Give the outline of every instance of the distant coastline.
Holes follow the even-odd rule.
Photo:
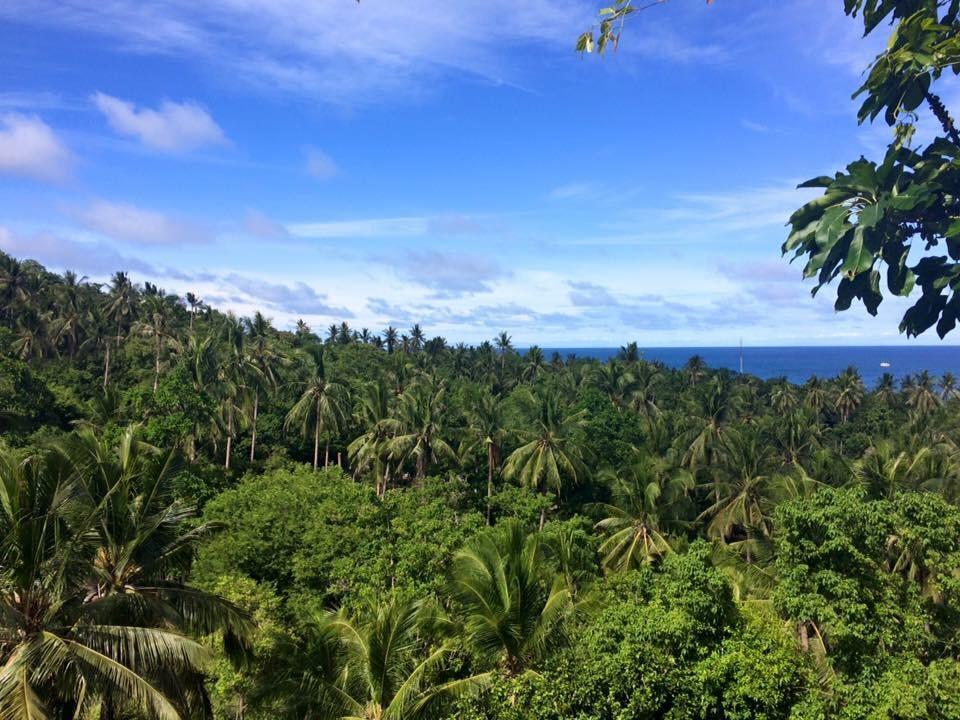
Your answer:
[[[899,380],[924,370],[938,376],[946,372],[960,373],[960,345],[887,345],[883,346],[783,346],[758,347],[743,346],[743,372],[767,379],[782,377],[799,384],[805,382],[813,375],[823,378],[834,376],[849,366],[854,366],[859,370],[866,385],[871,388],[884,373],[889,373]],[[661,362],[670,367],[681,367],[694,355],[700,355],[710,367],[739,371],[740,347],[641,347],[642,358]],[[605,347],[541,347],[548,359],[555,351],[565,358],[572,354],[579,358],[594,358],[604,362],[617,356],[619,348]],[[882,367],[880,363],[889,363],[889,367]],[[518,348],[519,352],[524,353],[526,348]]]

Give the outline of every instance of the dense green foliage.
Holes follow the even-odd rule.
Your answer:
[[[277,330],[261,315],[243,321],[117,275],[106,289],[3,256],[0,288],[10,288],[0,308],[2,536],[0,718],[134,717],[301,718],[766,718],[960,718],[960,392],[954,378],[920,374],[897,386],[889,376],[867,389],[854,370],[799,385],[712,370],[695,356],[680,370],[645,361],[634,342],[608,363],[515,351],[507,334],[478,347],[450,346],[416,326],[404,335],[390,327],[382,336],[337,324],[321,340],[301,322],[294,333]]]

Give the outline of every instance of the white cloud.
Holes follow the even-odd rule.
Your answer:
[[[61,181],[69,175],[73,160],[72,155],[50,127],[37,116],[12,113],[0,114],[0,172],[46,181]]]
[[[594,188],[590,183],[582,182],[573,182],[556,187],[548,193],[548,198],[552,200],[564,200],[582,198],[590,195],[594,193]]]
[[[191,222],[152,210],[141,208],[130,204],[99,201],[75,215],[77,219],[85,228],[114,239],[137,244],[156,246],[167,246],[208,242],[211,238],[209,232],[204,228]]]
[[[426,235],[430,227],[430,219],[425,217],[412,217],[360,219],[338,221],[307,222],[287,224],[287,229],[293,236],[314,239],[359,238],[414,237]]]
[[[320,180],[326,180],[336,175],[338,171],[337,163],[328,155],[315,147],[308,147],[306,150],[306,171],[310,176]]]
[[[227,144],[226,136],[207,111],[193,101],[180,103],[165,101],[156,109],[145,108],[139,109],[133,103],[102,93],[97,93],[90,98],[116,132],[137,138],[147,147],[165,152],[184,152],[204,146]]]
[[[246,232],[254,236],[267,239],[274,238],[282,238],[290,236],[287,228],[257,210],[248,210],[245,215],[243,225]]]
[[[403,93],[429,86],[424,80],[450,70],[499,82],[514,82],[515,66],[506,62],[506,48],[519,43],[547,45],[569,54],[573,38],[591,23],[596,10],[580,0],[465,0],[438,4],[429,0],[404,0],[400,2],[333,0],[264,0],[144,3],[134,0],[113,0],[107,4],[93,0],[7,0],[0,4],[0,18],[69,28],[112,38],[117,49],[128,52],[159,53],[194,60],[221,71],[219,77],[252,82],[267,90],[302,93],[316,99],[335,102],[380,99],[384,92]]]

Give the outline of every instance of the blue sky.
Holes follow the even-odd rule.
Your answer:
[[[146,4],[129,0],[7,0],[0,8],[0,249],[102,280],[119,267],[177,293],[192,290],[217,307],[245,314],[261,308],[282,328],[302,317],[317,329],[344,318],[357,328],[423,323],[429,333],[474,343],[506,328],[518,344],[577,346],[638,341],[643,345],[807,344],[903,343],[896,327],[904,306],[888,299],[876,320],[860,309],[835,315],[828,292],[813,301],[798,269],[779,257],[786,218],[805,199],[795,184],[881,148],[887,129],[857,127],[851,94],[881,38],[863,40],[836,0],[679,0],[637,16],[616,56],[579,58],[571,49],[576,36],[591,24],[596,4],[579,0],[458,0],[452,4],[417,0],[175,0]]]

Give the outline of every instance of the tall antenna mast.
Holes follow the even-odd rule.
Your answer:
[[[742,376],[744,371],[743,364],[743,345],[742,338],[741,336],[739,346],[739,371]]]

